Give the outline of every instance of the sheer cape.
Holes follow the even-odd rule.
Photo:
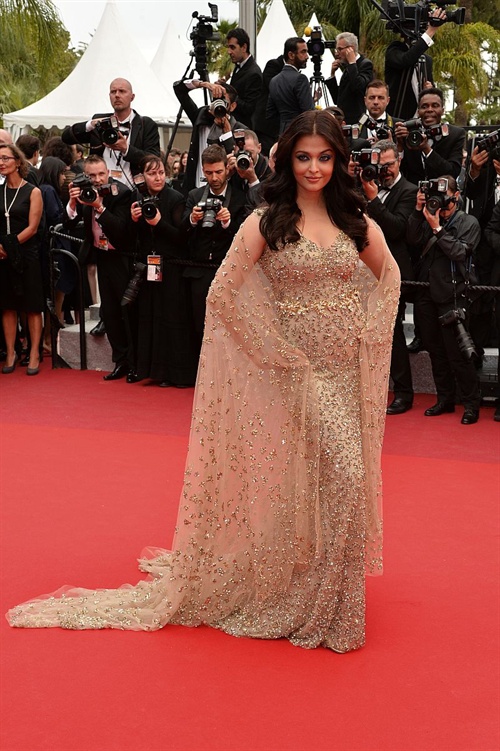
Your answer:
[[[171,552],[153,547],[145,550],[139,564],[152,578],[114,590],[88,590],[68,588],[13,608],[7,616],[13,626],[34,627],[157,629],[169,622],[195,626],[203,622],[238,635],[283,636],[282,630],[265,621],[265,614],[290,587],[294,573],[317,569],[322,560],[324,545],[320,524],[321,504],[318,467],[319,417],[312,368],[305,354],[286,341],[282,331],[272,290],[259,265],[253,265],[245,241],[245,228],[243,224],[214,280],[207,301],[205,334],[195,392],[188,455],[175,535]],[[369,574],[382,572],[381,456],[393,325],[399,297],[399,270],[388,250],[379,282],[361,261],[355,276],[366,316],[360,351],[363,456],[366,472],[365,496],[367,500],[365,562]],[[258,611],[262,626],[240,627],[234,613]]]

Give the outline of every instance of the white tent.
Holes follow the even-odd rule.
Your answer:
[[[73,123],[87,120],[93,113],[109,111],[109,84],[115,78],[120,77],[130,80],[136,94],[133,106],[139,113],[151,117],[160,125],[174,122],[179,105],[171,88],[165,87],[152,70],[123,23],[114,0],[108,0],[99,25],[91,42],[77,65],[68,77],[54,90],[38,101],[21,110],[4,115],[4,127],[11,129],[15,138],[19,131],[26,126],[49,128],[55,126],[62,128]]]
[[[261,68],[264,68],[268,60],[276,58],[283,54],[284,41],[289,38],[297,35],[286,10],[283,0],[272,0],[265,20],[257,36],[256,45],[256,60]]]
[[[164,87],[171,91],[174,82],[182,78],[186,70],[190,56],[190,50],[185,39],[183,39],[175,28],[173,21],[169,19],[160,43],[151,63],[151,68]],[[204,99],[203,92],[199,90],[194,90],[190,95],[198,106],[204,106]]]

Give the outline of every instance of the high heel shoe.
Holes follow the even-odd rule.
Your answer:
[[[40,361],[39,361],[38,365],[34,367],[27,366],[26,375],[30,376],[34,376],[38,375],[39,371],[39,370]]]
[[[6,365],[2,367],[2,374],[10,374],[14,372],[17,363],[18,357],[16,353],[14,357],[13,363],[10,367]]]

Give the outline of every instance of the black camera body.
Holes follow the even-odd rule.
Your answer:
[[[415,37],[424,32],[429,24],[436,27],[451,22],[462,26],[465,22],[465,7],[459,8],[453,11],[446,11],[445,19],[438,19],[430,16],[431,6],[445,7],[447,5],[455,5],[455,0],[421,0],[414,4],[406,4],[400,0],[382,0],[383,17],[387,30],[405,33],[410,37]]]
[[[479,135],[476,139],[476,144],[479,152],[486,151],[496,159],[500,159],[500,131],[497,130],[485,135]]]
[[[102,118],[96,124],[95,128],[103,142],[108,145],[114,145],[118,140],[120,136],[120,130],[118,120],[113,114],[113,116]]]
[[[80,190],[79,200],[85,204],[91,204],[95,202],[99,196],[102,197],[109,195],[118,195],[118,186],[114,183],[110,183],[104,184],[98,187],[94,186],[91,180],[84,174],[80,174],[74,178],[72,183],[73,187],[78,187]]]
[[[393,128],[387,125],[380,125],[374,120],[369,116],[364,123],[368,130],[376,131],[375,132],[378,140],[383,140],[388,139],[392,136],[393,132]]]
[[[203,202],[198,203],[198,207],[201,208],[204,214],[201,224],[201,228],[211,228],[215,226],[217,213],[219,212],[223,205],[223,201],[219,199],[209,197]]]
[[[143,218],[148,219],[154,219],[158,211],[159,205],[159,201],[158,197],[154,196],[145,196],[138,201],[138,205],[141,209]]]
[[[417,149],[421,146],[425,139],[448,136],[449,132],[449,127],[447,123],[440,123],[426,128],[420,118],[415,118],[403,123],[409,132],[405,142],[409,149]]]
[[[312,60],[319,59],[323,56],[325,49],[334,49],[336,45],[336,41],[329,41],[323,39],[321,26],[314,26],[309,35],[309,38],[307,42],[307,47],[308,53]]]
[[[435,215],[438,209],[446,208],[448,201],[447,191],[448,191],[448,178],[438,178],[421,181],[418,183],[418,187],[424,194],[426,198],[426,207],[430,214]]]
[[[471,360],[478,357],[474,343],[464,324],[466,317],[464,309],[457,308],[448,311],[444,314],[438,317],[442,326],[454,326],[457,342],[461,355],[467,360]]]
[[[353,151],[351,154],[353,160],[356,166],[355,170],[357,175],[361,175],[362,179],[366,181],[371,181],[376,179],[383,169],[379,165],[380,151],[377,149],[362,149],[359,151]]]
[[[252,155],[247,151],[245,149],[245,131],[240,129],[233,132],[234,141],[239,150],[236,156],[236,164],[237,168],[244,171],[248,169],[253,163]]]

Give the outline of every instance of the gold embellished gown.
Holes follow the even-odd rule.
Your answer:
[[[322,645],[342,653],[364,644],[365,600],[365,570],[376,573],[381,569],[381,516],[380,461],[393,324],[399,296],[399,271],[389,252],[380,282],[361,263],[354,243],[341,232],[331,247],[323,249],[304,237],[273,252],[267,248],[254,267],[245,244],[243,225],[214,281],[208,297],[205,334],[196,387],[187,462],[176,531],[171,551],[148,548],[139,562],[148,579],[116,589],[85,590],[68,587],[13,608],[8,615],[11,625],[20,627],[109,628],[154,630],[171,623],[195,626],[204,623],[234,635],[261,638],[285,638],[308,649]]]

